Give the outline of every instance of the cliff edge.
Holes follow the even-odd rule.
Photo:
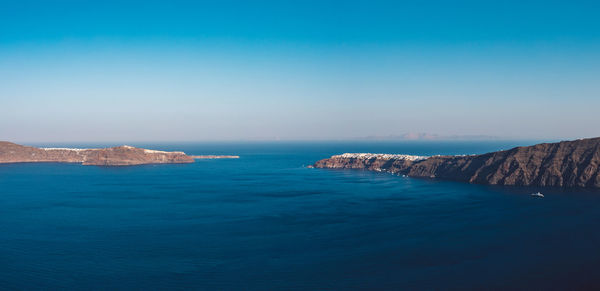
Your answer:
[[[403,155],[365,154],[348,154],[338,155],[316,162],[312,167],[321,168],[347,168],[389,172],[413,177],[426,178],[435,178],[481,184],[500,185],[555,187],[587,187],[600,188],[600,138],[592,138],[570,141],[564,141],[556,143],[546,143],[478,155],[460,156],[438,156],[426,157]]]

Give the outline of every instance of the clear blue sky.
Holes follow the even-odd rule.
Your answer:
[[[338,139],[419,132],[447,135],[489,135],[510,138],[536,138],[555,139],[600,136],[600,1],[205,1],[94,1],[1,1],[0,5],[0,140],[27,141],[155,141]]]

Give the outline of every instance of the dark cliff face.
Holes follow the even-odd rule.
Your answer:
[[[547,143],[479,155],[467,156],[438,156],[416,161],[377,158],[365,159],[341,158],[337,156],[316,162],[314,167],[323,168],[354,168],[392,172],[414,177],[436,178],[482,184],[504,185],[569,187],[593,187],[600,188],[600,138],[594,138],[554,143]]]
[[[384,171],[394,173],[406,173],[408,169],[412,166],[414,162],[410,160],[398,159],[391,159],[379,157],[365,158],[347,158],[334,156],[334,157],[318,161],[312,166],[316,168],[328,168],[361,169],[376,171]]]
[[[41,162],[54,162],[81,163],[84,165],[97,165],[110,166],[133,165],[149,164],[168,163],[193,163],[194,159],[182,152],[166,152],[149,150],[127,146],[123,146],[101,149],[44,149],[19,145],[8,142],[0,142],[0,163]]]

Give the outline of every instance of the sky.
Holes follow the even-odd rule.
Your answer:
[[[490,136],[509,139],[567,139],[600,136],[600,1],[210,1],[0,1],[0,139],[17,142],[206,141],[285,140],[337,140],[418,132],[447,136]]]

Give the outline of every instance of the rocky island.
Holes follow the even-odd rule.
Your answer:
[[[193,163],[195,159],[210,158],[238,158],[238,156],[189,156],[180,151],[170,152],[138,148],[125,145],[116,147],[97,149],[55,148],[39,148],[20,145],[8,142],[0,141],[0,163],[16,163],[49,162],[74,163],[81,163],[82,165],[117,166],[152,164],[183,163]]]
[[[435,178],[481,184],[518,186],[585,187],[600,188],[600,138],[592,138],[554,143],[546,143],[477,155],[457,156],[433,156],[429,157],[405,155],[377,154],[354,154],[350,153],[334,156],[319,161],[310,167],[321,168],[358,169],[387,172],[411,177],[426,178]]]

